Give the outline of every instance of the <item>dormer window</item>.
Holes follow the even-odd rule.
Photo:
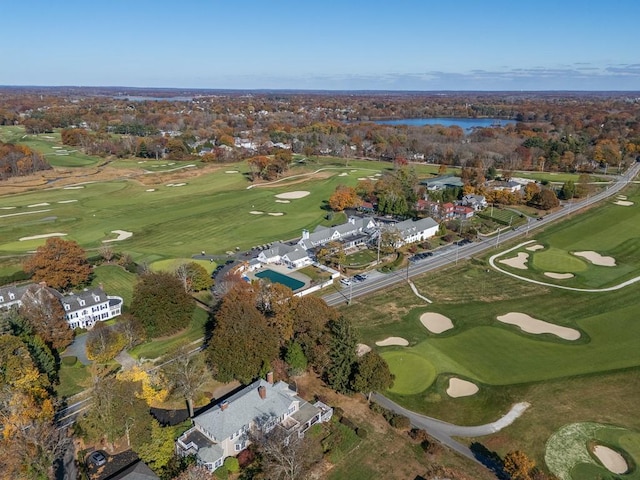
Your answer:
[[[10,300],[14,300],[15,298],[15,294],[11,292],[9,292],[9,298]]]
[[[95,303],[96,301],[96,303],[100,301],[100,297],[96,295],[93,295],[93,299]]]
[[[65,303],[64,305],[64,309],[67,311],[70,311],[71,310],[71,306],[70,305]]]
[[[85,301],[83,299],[79,299],[79,302],[80,306],[85,306]]]
[[[4,297],[2,296],[0,296],[0,302],[4,302]]]

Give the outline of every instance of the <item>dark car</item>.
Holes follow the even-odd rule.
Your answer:
[[[360,282],[365,281],[368,277],[368,275],[363,273],[364,274],[358,274],[354,276],[354,280],[355,279]]]
[[[105,455],[101,452],[99,451],[95,451],[89,455],[88,460],[89,463],[97,467],[101,466],[106,464],[106,459]]]

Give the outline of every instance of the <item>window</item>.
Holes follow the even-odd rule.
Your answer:
[[[15,298],[15,297],[14,293],[10,292],[9,293],[9,298],[10,300],[14,300]]]
[[[79,299],[79,302],[80,306],[85,306],[85,301],[83,299]]]
[[[0,302],[4,302],[4,297],[2,296],[0,296]]]
[[[234,446],[235,451],[237,452],[241,451],[242,447],[241,448],[241,443],[236,443]]]
[[[65,310],[68,311],[71,309],[70,305],[65,303],[64,306]]]
[[[223,459],[221,458],[217,460],[216,461],[214,464],[214,469],[217,468],[221,467],[223,463]]]

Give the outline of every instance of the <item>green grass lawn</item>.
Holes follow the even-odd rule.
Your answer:
[[[143,358],[148,359],[155,359],[172,351],[183,345],[196,341],[204,336],[204,327],[207,320],[207,313],[200,308],[196,308],[190,325],[184,330],[172,336],[154,340],[137,346],[129,351],[132,357],[139,359]]]
[[[417,394],[423,391],[432,384],[436,376],[436,372],[434,366],[424,356],[412,352],[408,350],[387,350],[382,353],[383,358],[385,359],[396,376],[391,392],[403,395]]]
[[[117,265],[102,265],[97,267],[93,270],[94,276],[92,283],[92,287],[96,287],[101,284],[105,292],[109,295],[119,296],[123,298],[125,305],[130,306],[133,292],[133,288],[136,282],[136,275]]]
[[[174,258],[172,259],[168,259],[155,261],[149,266],[152,271],[157,272],[173,272],[181,265],[187,263],[195,263],[203,267],[210,275],[218,264],[215,263],[208,260],[199,260],[191,258]]]
[[[79,362],[77,362],[72,366],[61,364],[59,372],[59,385],[56,386],[56,393],[59,398],[69,397],[82,391],[89,386],[90,374],[89,369]]]
[[[533,267],[542,272],[559,272],[564,273],[566,272],[575,273],[584,271],[588,269],[588,264],[579,258],[570,254],[564,250],[556,248],[549,248],[542,251],[538,251],[534,253],[529,253],[532,258],[532,262]]]

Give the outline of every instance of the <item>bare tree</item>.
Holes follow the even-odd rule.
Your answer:
[[[99,253],[102,258],[103,258],[105,262],[110,263],[114,256],[114,252],[112,248],[108,245],[104,244],[99,248]]]
[[[206,373],[206,368],[202,354],[195,352],[190,352],[188,348],[182,346],[170,359],[163,368],[163,372],[170,383],[172,390],[185,398],[189,412],[189,416],[193,417],[194,413],[193,402],[195,397],[204,384],[207,378]]]
[[[309,468],[321,458],[320,448],[315,448],[312,440],[299,436],[297,432],[288,432],[280,427],[276,427],[268,433],[254,432],[252,440],[256,445],[258,450],[262,457],[262,467],[268,479],[275,480],[294,480],[302,478]]]

